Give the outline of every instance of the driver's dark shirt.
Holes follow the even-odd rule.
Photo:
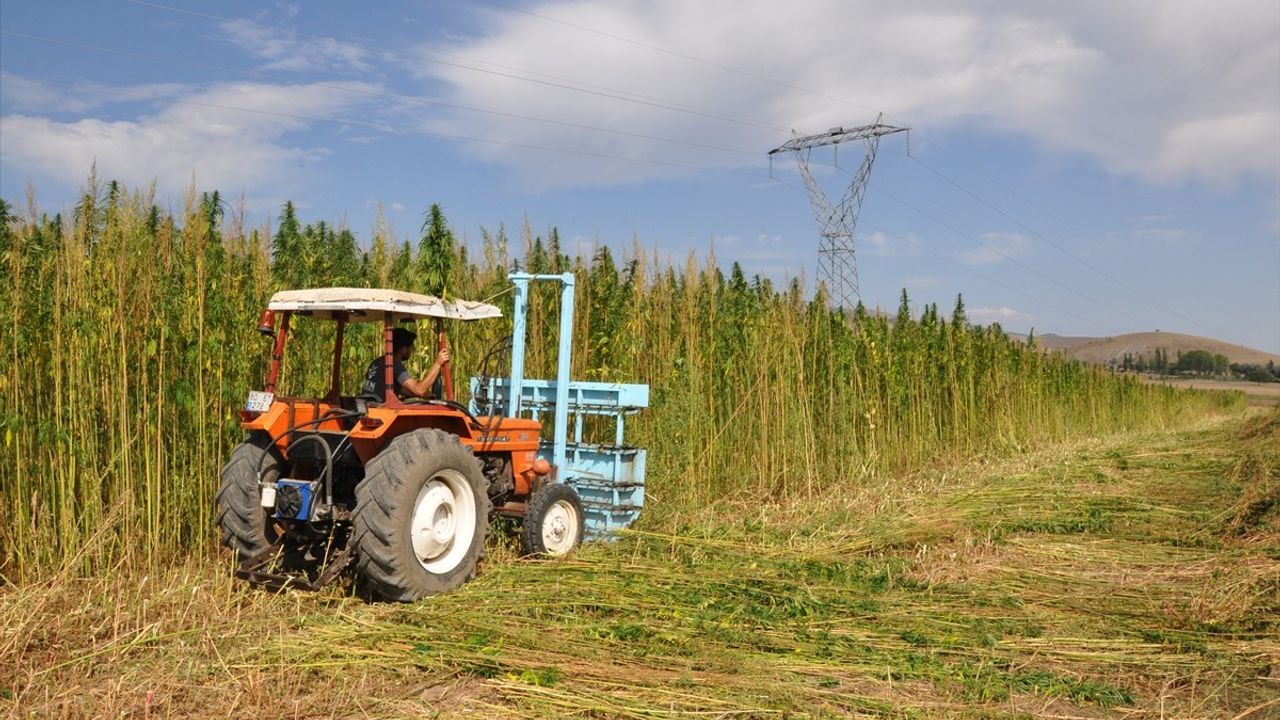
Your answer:
[[[385,372],[384,357],[380,356],[369,363],[361,388],[360,398],[374,402],[385,402]],[[402,385],[411,377],[404,366],[400,361],[396,360],[393,365],[393,376],[394,380],[392,389],[396,397],[400,397]]]

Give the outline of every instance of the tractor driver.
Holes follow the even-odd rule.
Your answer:
[[[450,360],[450,352],[447,348],[440,350],[433,364],[423,380],[415,380],[408,372],[403,363],[413,355],[416,333],[397,326],[392,332],[393,362],[393,391],[399,398],[406,394],[422,398],[428,398],[444,364]],[[385,373],[384,356],[379,355],[368,366],[361,389],[360,398],[373,402],[383,402],[385,398]]]

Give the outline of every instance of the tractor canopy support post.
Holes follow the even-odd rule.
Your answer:
[[[282,364],[283,355],[289,330],[291,313],[284,311],[279,331],[276,336],[272,352],[271,361],[265,382],[264,391],[271,393],[275,392]]]
[[[383,329],[384,339],[384,379],[385,385],[384,402],[386,406],[395,407],[399,406],[398,396],[394,393],[394,357],[393,334],[393,317],[391,312],[385,312],[384,317]]]
[[[450,361],[443,364],[440,371],[440,376],[442,380],[445,399],[451,402],[456,402],[453,380]],[[444,329],[444,325],[441,319],[437,318],[435,321],[435,332],[437,340],[436,347],[437,353],[446,349],[448,346],[447,338]]]
[[[347,321],[346,312],[336,316],[336,331],[332,370],[331,386],[327,401],[335,403],[339,401],[341,386],[341,363],[344,339],[344,332]]]

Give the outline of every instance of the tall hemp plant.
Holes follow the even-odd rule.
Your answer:
[[[98,571],[128,563],[144,566],[216,546],[212,512],[220,465],[241,436],[236,413],[246,390],[261,384],[268,349],[254,328],[257,314],[275,289],[334,285],[379,286],[492,301],[509,317],[511,298],[505,276],[513,267],[575,273],[578,285],[573,344],[575,378],[649,383],[652,407],[629,423],[628,441],[649,449],[649,503],[643,523],[670,527],[728,497],[786,501],[838,497],[849,483],[982,453],[1009,453],[1074,436],[1157,427],[1240,406],[1239,397],[1153,386],[1020,343],[998,328],[970,325],[959,297],[950,321],[931,303],[914,311],[904,293],[895,318],[858,307],[855,322],[794,280],[783,290],[737,266],[724,273],[713,255],[670,264],[637,242],[616,252],[603,243],[569,258],[554,227],[543,237],[525,223],[518,252],[511,252],[505,228],[480,229],[477,253],[456,239],[438,204],[428,209],[416,250],[381,220],[368,240],[327,222],[304,223],[292,202],[282,207],[276,227],[244,228],[242,209],[229,208],[218,193],[190,191],[176,211],[157,206],[152,188],[135,191],[91,177],[73,210],[42,213],[32,195],[20,211],[7,199],[0,205],[0,501],[0,582],[38,578],[59,570]],[[326,390],[333,323],[302,320],[286,360],[285,393],[308,394]],[[455,360],[470,369],[511,326],[507,320],[450,324]],[[550,372],[557,325],[553,291],[530,317],[530,373]],[[353,383],[380,348],[374,322],[350,327],[344,374]],[[463,400],[467,372],[456,371]]]

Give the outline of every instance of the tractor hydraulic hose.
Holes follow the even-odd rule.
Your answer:
[[[487,414],[492,414],[493,398],[489,397],[489,384],[491,377],[490,369],[491,361],[498,361],[501,357],[501,353],[505,352],[509,355],[512,343],[511,337],[504,337],[497,341],[486,353],[480,361],[477,373],[479,380],[478,397],[474,398],[478,406],[483,405]]]
[[[463,413],[471,422],[476,428],[482,425],[475,416],[471,414],[470,410],[463,404],[453,401],[437,399],[429,399],[425,401],[426,404],[449,408]]]
[[[330,409],[320,416],[309,421],[297,424],[287,428],[279,434],[270,438],[270,442],[263,449],[254,472],[261,483],[262,465],[271,448],[275,446],[280,439],[301,428],[319,424],[331,419],[338,419],[346,417],[362,417],[364,413],[353,411],[337,409]]]
[[[323,478],[325,489],[325,501],[327,507],[332,508],[333,503],[332,488],[333,454],[328,445],[319,435],[307,434],[296,439],[286,448],[286,455],[291,456],[295,447],[308,442],[318,442],[322,449],[325,462],[325,468]]]

